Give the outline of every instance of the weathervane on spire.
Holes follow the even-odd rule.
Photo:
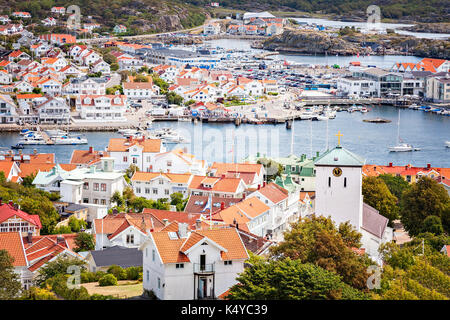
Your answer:
[[[340,131],[337,132],[339,133],[335,135],[338,137],[338,146],[340,146],[340,140],[341,136],[342,136],[344,135],[340,133]]]

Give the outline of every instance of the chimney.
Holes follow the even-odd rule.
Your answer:
[[[37,149],[33,149],[33,154],[36,155],[37,155]]]
[[[29,231],[27,236],[27,240],[28,244],[31,244],[32,243],[32,239],[33,235],[32,232]]]
[[[93,148],[91,145],[89,148],[89,153],[92,154],[93,152]]]
[[[428,170],[429,169],[431,168],[431,164],[429,162],[427,165]]]
[[[2,202],[2,197],[0,197],[0,207],[3,203]]]
[[[12,200],[9,200],[9,205],[11,206],[15,205],[14,204]]]
[[[258,190],[260,190],[261,185],[259,183],[257,189]]]
[[[19,207],[19,206],[17,203],[13,205],[14,210],[17,211],[18,211]]]
[[[60,244],[65,242],[64,237],[62,235],[58,235],[57,238],[57,244]]]
[[[188,234],[188,227],[187,223],[178,223],[178,229],[179,237],[182,238],[187,238]]]
[[[222,174],[221,177],[223,180],[225,178],[225,174]]]
[[[263,181],[263,187],[267,186],[266,185],[266,181]]]
[[[196,230],[202,229],[201,228],[201,220],[199,219],[197,219],[195,224],[196,228]]]
[[[225,209],[225,203],[223,202],[221,202],[221,208],[220,206],[221,210],[223,210]]]
[[[162,221],[165,227],[166,226],[169,224],[169,220],[165,218],[165,219],[162,220]]]
[[[244,193],[243,192],[242,200],[244,200],[246,198],[246,194]]]
[[[391,161],[389,164],[389,167],[392,167],[393,165],[393,163]]]

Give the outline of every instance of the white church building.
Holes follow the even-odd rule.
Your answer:
[[[377,210],[368,205],[363,202],[362,187],[362,167],[365,163],[365,159],[349,151],[338,144],[335,148],[327,151],[315,161],[316,175],[316,188],[315,211],[316,215],[329,216],[338,225],[344,222],[349,221],[362,235],[361,241],[362,247],[372,260],[381,264],[381,259],[378,250],[379,246],[383,243],[389,242],[393,240],[393,229],[389,227],[387,218],[379,214]]]

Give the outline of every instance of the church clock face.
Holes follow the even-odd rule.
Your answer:
[[[338,167],[337,167],[333,169],[333,175],[336,177],[338,177],[342,175],[342,169]]]

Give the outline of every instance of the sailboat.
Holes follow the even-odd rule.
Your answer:
[[[404,142],[400,137],[399,131],[400,125],[400,110],[399,108],[398,117],[398,132],[397,136],[398,144],[395,146],[389,147],[389,151],[392,152],[403,152],[414,151],[418,151],[421,149],[413,147],[412,145]]]

